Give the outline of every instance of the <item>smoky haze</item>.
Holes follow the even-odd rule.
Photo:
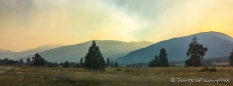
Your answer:
[[[37,46],[49,44],[60,43],[68,45],[80,43],[91,40],[118,40],[128,42],[145,40],[155,42],[168,39],[170,38],[183,36],[200,32],[213,31],[222,32],[231,36],[233,36],[232,31],[233,15],[233,1],[231,0],[192,0],[146,0],[148,1],[140,0],[69,0],[0,0],[0,40],[1,38],[0,48],[15,51],[21,51],[37,47]]]

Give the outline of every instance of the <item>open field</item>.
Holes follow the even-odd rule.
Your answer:
[[[85,70],[81,68],[60,68],[38,67],[40,68],[34,67],[0,67],[0,86],[188,86],[201,86],[232,86],[233,84],[233,68],[231,67],[217,67],[218,72],[200,72],[198,71],[202,69],[202,67],[196,68],[188,67],[190,68],[179,67],[157,68],[117,68],[122,70],[120,71],[116,71],[116,68],[107,68],[106,71],[100,72],[102,71],[93,71]],[[176,79],[176,82],[171,82],[171,78],[192,79],[198,79],[202,78],[203,80],[206,79],[230,79],[231,82],[225,83],[208,82],[201,81],[200,83],[196,82],[182,82],[178,83]]]

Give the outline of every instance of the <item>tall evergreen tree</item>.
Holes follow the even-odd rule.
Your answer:
[[[83,58],[81,57],[79,66],[82,67],[83,67]]]
[[[41,57],[40,64],[41,66],[45,66],[46,64],[46,63],[45,59]]]
[[[158,67],[160,66],[160,63],[157,55],[155,55],[154,62],[155,65],[153,66]]]
[[[31,61],[29,57],[28,58],[26,62],[26,65],[31,65]]]
[[[107,65],[109,68],[110,64],[110,60],[111,59],[107,58]]]
[[[58,63],[56,61],[54,65],[56,68],[58,65]]]
[[[152,59],[149,63],[149,67],[155,67],[155,61]]]
[[[117,68],[118,67],[118,63],[116,61],[115,63],[115,67]]]
[[[233,65],[233,49],[232,52],[229,54],[231,54],[229,58],[231,60],[229,62],[232,67]]]
[[[99,48],[96,44],[94,40],[93,42],[89,49],[87,55],[86,53],[84,64],[84,68],[89,69],[99,70],[100,69],[104,69],[106,64],[105,65],[105,61],[102,54],[101,53],[100,49]]]
[[[24,63],[22,57],[19,62],[20,65],[23,65]]]
[[[149,67],[160,67],[160,60],[156,54],[154,58],[155,59],[152,59],[149,63]]]
[[[163,47],[160,51],[159,57],[160,59],[159,58],[160,66],[163,67],[168,67],[169,65],[166,51]]]
[[[63,67],[67,68],[70,67],[69,63],[70,62],[66,61],[63,66]]]
[[[40,55],[37,53],[36,52],[35,57],[32,57],[33,61],[33,65],[38,67],[41,66],[45,66],[46,62],[45,62],[44,58],[40,57],[42,56]]]
[[[196,36],[194,36],[191,43],[189,44],[189,48],[187,52],[187,56],[188,58],[191,54],[191,58],[189,58],[189,59],[185,61],[186,65],[186,66],[190,66],[197,67],[201,66],[201,60],[207,51],[208,50],[207,47],[203,47],[201,43],[200,45],[197,41],[197,40]]]
[[[20,62],[21,63],[23,63],[23,59],[21,57]]]
[[[112,60],[111,63],[111,67],[114,67],[114,64]]]

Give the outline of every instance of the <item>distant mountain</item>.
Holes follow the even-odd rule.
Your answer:
[[[115,59],[118,63],[135,63],[142,62],[147,63],[153,59],[155,55],[159,55],[159,53],[160,49],[165,48],[167,52],[169,62],[184,61],[188,59],[186,53],[188,49],[188,46],[192,39],[194,35],[196,35],[198,39],[197,42],[208,48],[208,50],[205,56],[204,55],[204,59],[219,58],[225,57],[229,57],[231,50],[232,52],[233,46],[233,39],[225,34],[211,31],[212,32],[205,32],[192,35],[183,37],[168,39],[170,40],[166,40],[156,43],[145,48],[142,48],[132,52],[122,57]]]
[[[26,57],[34,55],[36,53],[40,53],[48,50],[62,46],[64,45],[62,44],[50,44],[46,45],[40,46],[39,47],[32,49],[27,50],[25,51],[19,52],[15,52],[1,53],[0,51],[0,58],[6,58],[15,59],[26,58]]]
[[[4,49],[0,49],[0,53],[12,53],[12,51],[10,50]]]
[[[92,43],[92,41],[87,41],[89,42],[86,42],[78,44],[66,46],[64,46],[57,48],[53,49],[40,53],[46,60],[53,62],[61,62],[68,61],[75,62],[79,62],[80,58],[85,56],[88,51],[88,50]],[[121,57],[128,54],[129,52],[145,47],[150,45],[154,43],[145,41],[137,42],[125,42],[109,40],[97,40],[95,41],[97,45],[98,46],[99,46],[102,53],[106,61],[106,58],[110,58],[110,60],[112,60],[118,57]]]
[[[62,44],[49,44],[47,45],[39,46],[36,48],[31,49],[24,51],[20,52],[23,53],[31,54],[40,53],[54,48],[60,47],[65,45]]]
[[[13,52],[11,50],[1,49],[0,50],[0,59],[2,59],[8,57],[14,57],[15,56]]]

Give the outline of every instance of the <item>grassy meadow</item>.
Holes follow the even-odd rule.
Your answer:
[[[217,67],[217,72],[199,72],[203,67],[177,67],[157,68],[106,68],[106,71],[95,71],[85,70],[82,68],[62,68],[40,67],[6,67],[0,66],[0,86],[233,86],[233,67]],[[201,79],[199,78],[208,79],[229,79],[232,81],[228,83],[224,83],[208,82],[191,82],[193,83],[187,82],[171,82],[171,78],[192,79]],[[121,71],[116,71],[117,69],[121,69]]]

